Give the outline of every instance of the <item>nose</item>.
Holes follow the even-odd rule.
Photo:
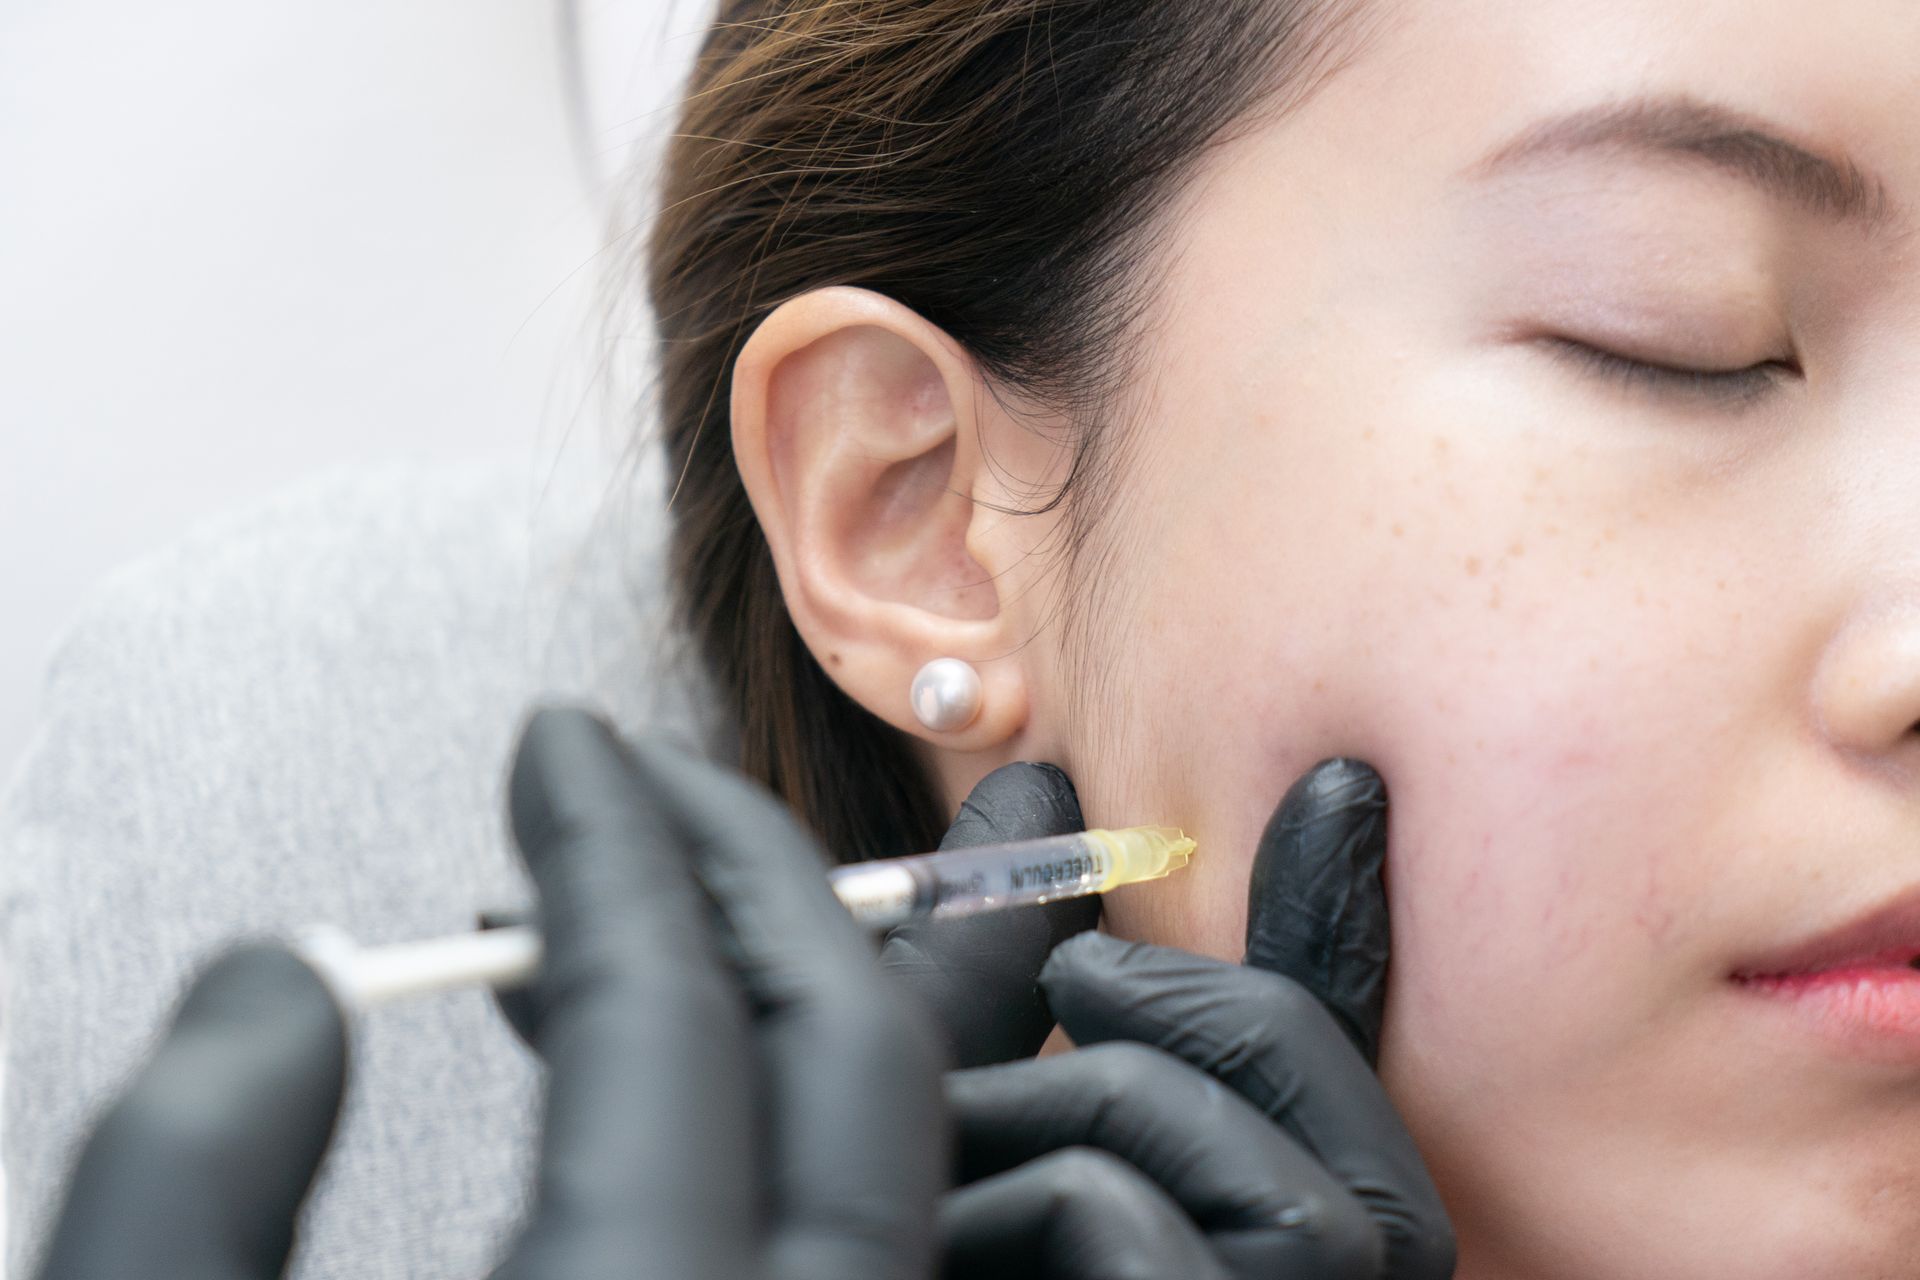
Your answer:
[[[1838,748],[1873,761],[1903,766],[1920,773],[1920,594],[1852,620],[1830,644],[1817,669],[1814,692],[1817,712],[1826,735]]]

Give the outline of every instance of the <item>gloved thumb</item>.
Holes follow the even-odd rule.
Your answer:
[[[946,1033],[955,1066],[987,1065],[1033,1055],[1054,1025],[1036,976],[1055,944],[1093,926],[1099,918],[1098,898],[1088,897],[949,920],[916,922],[891,931],[882,947],[881,966],[912,988]],[[972,790],[939,847],[944,850],[1073,833],[1085,829],[1073,784],[1061,770],[1050,764],[1017,762],[995,769]]]
[[[1372,767],[1350,758],[1333,758],[1317,764],[1291,786],[1262,834],[1251,875],[1245,965],[1287,975],[1317,997],[1332,1013],[1370,1065],[1377,1061],[1390,950],[1389,913],[1382,876],[1387,842],[1387,800],[1384,782]]]
[[[261,1280],[280,1275],[292,1246],[296,1216],[332,1134],[346,1076],[346,1033],[341,1011],[317,974],[284,948],[257,944],[230,952],[214,963],[190,988],[158,1049],[100,1123],[82,1151],[39,1273],[41,1280],[100,1280],[139,1275],[195,1275]]]

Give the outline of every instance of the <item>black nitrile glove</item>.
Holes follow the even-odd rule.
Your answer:
[[[936,1203],[949,1167],[937,1038],[922,1009],[875,969],[871,944],[829,890],[819,848],[773,797],[741,778],[653,744],[626,750],[602,722],[582,710],[543,710],[524,731],[510,786],[513,827],[538,892],[546,954],[539,978],[520,1005],[528,1037],[550,1065],[536,1196],[530,1220],[496,1275],[513,1280],[569,1280],[643,1274],[690,1280],[924,1280],[934,1267]],[[41,1280],[268,1280],[284,1268],[295,1214],[330,1134],[345,1072],[344,1026],[319,978],[288,952],[262,947],[220,962],[190,992],[171,1034],[88,1144],[53,1239]]]
[[[512,778],[513,825],[537,886],[547,955],[531,994],[531,1041],[551,1066],[534,1218],[498,1274],[542,1280],[645,1274],[700,1280],[921,1280],[932,1268],[935,1202],[948,1168],[936,1038],[922,1011],[875,970],[871,944],[830,891],[819,846],[771,795],[736,775],[651,743],[625,750],[602,723],[582,711],[545,710],[528,725]]]
[[[83,1149],[39,1271],[40,1280],[188,1279],[268,1280],[281,1274],[293,1241],[295,1217],[331,1135],[346,1076],[346,1033],[341,1014],[320,978],[288,950],[263,945],[234,950],[211,965],[187,992],[159,1048],[98,1125]]]
[[[1052,949],[1069,936],[1093,928],[1100,914],[1099,898],[1091,896],[1048,904],[939,921],[917,921],[890,931],[882,948],[881,963],[891,976],[908,986],[946,1032],[953,1065],[969,1067],[1033,1056],[1055,1025],[1037,978]],[[1022,762],[1000,766],[975,786],[939,846],[946,850],[1080,832],[1084,824],[1074,788],[1063,772],[1053,765]]]
[[[1263,835],[1252,875],[1246,963],[1235,965],[1089,932],[1060,945],[1039,975],[1050,1008],[1080,1048],[1069,1054],[950,1074],[947,1093],[960,1127],[960,1188],[942,1206],[948,1277],[1179,1277],[1197,1280],[1441,1280],[1454,1266],[1453,1232],[1413,1143],[1369,1065],[1379,1040],[1389,923],[1380,875],[1385,843],[1385,793],[1377,773],[1357,761],[1333,760],[1318,765],[1291,788]]]

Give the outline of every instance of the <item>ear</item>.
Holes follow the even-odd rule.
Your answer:
[[[963,348],[908,307],[865,289],[830,286],[784,302],[757,327],[734,364],[731,405],[733,454],[774,561],[789,613],[816,660],[844,691],[886,723],[957,752],[1006,747],[1026,726],[1030,696],[1029,616],[1015,604],[1041,557],[1031,555],[1051,518],[1008,515],[1009,504],[1032,505],[1027,468],[1047,465],[1058,448],[1010,420]],[[945,733],[928,730],[910,709],[909,686],[923,664],[943,656],[971,662],[983,680],[982,708],[969,724]],[[1009,494],[1001,481],[1022,476],[1021,491]],[[988,439],[996,441],[992,468],[984,465]],[[1028,456],[1009,460],[1000,446]]]

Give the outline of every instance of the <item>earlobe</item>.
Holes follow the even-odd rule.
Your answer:
[[[981,406],[993,406],[971,358],[936,327],[896,301],[866,290],[833,286],[783,303],[755,330],[735,364],[731,402],[734,456],[775,563],[789,616],[823,670],[851,697],[894,726],[950,749],[981,752],[1004,744],[1025,726],[1028,696],[1021,618],[1008,603],[1020,566],[1009,539],[983,522],[1004,523],[1009,517],[981,509],[975,499],[984,482]],[[937,666],[931,680],[917,679],[937,659],[953,659],[977,674],[978,689],[962,719],[963,681],[953,666]]]

